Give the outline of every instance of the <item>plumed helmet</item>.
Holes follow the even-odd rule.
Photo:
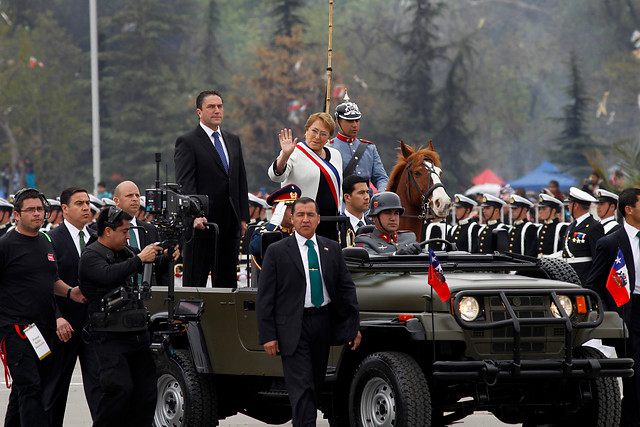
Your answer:
[[[337,106],[334,115],[336,123],[338,123],[338,119],[353,120],[358,120],[362,117],[359,109],[356,103],[350,101],[350,99],[345,88],[344,102]]]
[[[400,215],[404,214],[404,209],[402,205],[399,197],[396,193],[390,192],[384,191],[386,192],[380,192],[376,194],[371,198],[369,208],[368,216],[375,216],[383,211],[388,210],[397,209],[400,211]]]

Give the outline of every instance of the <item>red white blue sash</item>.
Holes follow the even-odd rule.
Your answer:
[[[340,179],[340,175],[334,166],[329,162],[318,155],[317,153],[310,149],[306,143],[303,141],[296,144],[296,148],[298,149],[314,163],[320,170],[329,184],[337,209],[340,209],[341,203],[339,203],[340,185],[341,187]]]

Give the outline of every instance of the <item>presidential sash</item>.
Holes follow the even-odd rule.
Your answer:
[[[296,144],[296,149],[298,149],[316,165],[324,176],[328,183],[333,197],[336,204],[336,208],[340,210],[341,203],[339,202],[340,186],[341,186],[340,179],[340,175],[334,166],[329,162],[321,157],[315,152],[309,148],[307,144],[303,141]]]

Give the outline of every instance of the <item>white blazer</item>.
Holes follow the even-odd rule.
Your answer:
[[[281,183],[281,187],[291,184],[297,185],[302,190],[302,196],[309,197],[315,200],[317,196],[321,172],[317,166],[304,154],[299,149],[295,149],[289,158],[287,162],[285,170],[282,175],[275,175],[273,162],[269,167],[267,172],[272,181]],[[339,174],[340,178],[340,185],[338,199],[340,204],[342,201],[342,188],[341,190],[343,168],[341,155],[339,151],[325,145],[330,154],[330,158],[329,162],[335,167]],[[282,154],[282,150],[279,155]]]

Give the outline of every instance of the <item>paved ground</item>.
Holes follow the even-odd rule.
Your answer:
[[[65,418],[65,427],[85,427],[91,425],[91,420],[82,387],[82,381],[79,366],[76,366],[70,389],[69,398]],[[478,413],[454,425],[458,426],[489,427],[508,425],[500,422],[490,414],[486,413]],[[220,426],[229,427],[235,426],[254,427],[261,427],[269,425],[243,415],[237,415],[224,420],[220,421]],[[7,405],[9,391],[4,384],[0,384],[0,424],[3,423]],[[325,419],[318,423],[318,426],[329,426]],[[283,426],[292,426],[288,423]],[[320,413],[318,418],[321,419]]]

